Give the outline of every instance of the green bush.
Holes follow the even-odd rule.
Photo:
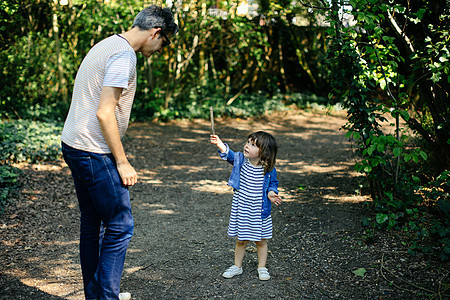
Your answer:
[[[0,214],[4,209],[12,193],[19,187],[18,178],[20,175],[20,170],[10,165],[10,163],[27,161],[30,162],[53,160],[60,156],[60,137],[62,129],[62,125],[55,123],[48,123],[25,120],[12,120],[10,121],[0,121]]]
[[[244,93],[240,95],[231,103],[227,106],[227,102],[234,96],[227,95],[216,91],[205,91],[200,89],[187,94],[188,100],[184,99],[179,101],[175,101],[166,109],[161,108],[153,115],[158,119],[164,121],[180,118],[190,119],[197,118],[209,119],[209,107],[212,106],[216,117],[238,117],[243,118],[258,117],[270,112],[288,110],[292,104],[302,109],[315,108],[324,108],[328,106],[325,98],[321,98],[309,93],[281,94],[270,95],[261,91],[257,93]]]
[[[60,154],[60,137],[62,129],[61,125],[57,123],[49,123],[25,120],[16,120],[12,121],[0,121],[0,162],[4,163],[9,162],[21,162],[26,161],[31,162],[35,162],[56,159]]]
[[[18,178],[20,174],[20,170],[9,165],[0,165],[0,213],[4,212],[4,208],[7,204],[11,194],[18,188]]]

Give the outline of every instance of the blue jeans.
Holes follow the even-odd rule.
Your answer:
[[[62,142],[62,150],[64,159],[71,170],[79,204],[80,214],[80,257],[85,295],[85,299],[117,299],[120,291],[120,284],[127,248],[133,233],[134,223],[132,215],[128,188],[123,186],[112,154],[98,154],[75,149]]]

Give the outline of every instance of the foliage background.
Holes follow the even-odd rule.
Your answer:
[[[138,69],[139,79],[133,114],[133,118],[143,120],[158,117],[168,118],[201,116],[209,105],[225,107],[225,103],[237,95],[257,93],[269,96],[280,93],[309,92],[326,96],[326,80],[319,61],[325,50],[324,29],[319,27],[302,28],[285,22],[282,17],[276,14],[267,22],[262,15],[251,19],[236,15],[237,2],[229,2],[185,1],[172,7],[181,31],[173,40],[173,46],[159,55],[148,58],[139,55]],[[2,64],[2,82],[9,82],[0,92],[0,113],[3,118],[64,119],[69,104],[72,88],[77,69],[83,58],[92,46],[109,35],[126,31],[132,23],[134,16],[144,5],[143,1],[113,1],[107,5],[100,0],[70,1],[66,6],[48,0],[40,1],[3,1],[3,13],[1,43],[0,60]],[[222,16],[227,11],[227,18]]]

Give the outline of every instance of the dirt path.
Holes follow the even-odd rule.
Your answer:
[[[444,289],[449,271],[448,266],[440,267],[435,262],[422,257],[408,255],[397,237],[387,233],[376,237],[374,243],[366,244],[362,238],[361,217],[370,213],[365,208],[366,197],[357,195],[360,178],[352,169],[353,160],[350,146],[339,129],[345,122],[344,116],[336,113],[332,116],[322,113],[296,112],[258,120],[216,120],[216,132],[235,149],[240,150],[248,133],[258,130],[270,131],[277,138],[279,149],[277,165],[281,193],[286,202],[273,210],[274,238],[269,242],[268,266],[273,279],[261,283],[256,276],[257,259],[255,244],[249,244],[244,262],[244,273],[232,279],[223,279],[221,274],[233,261],[234,240],[226,236],[232,192],[226,183],[231,170],[229,165],[220,160],[214,147],[208,143],[210,124],[206,121],[179,121],[167,124],[132,124],[125,145],[139,176],[139,183],[131,189],[133,212],[135,220],[135,234],[129,247],[122,284],[123,289],[132,293],[134,299],[403,299],[422,299]],[[83,299],[78,254],[78,209],[68,168],[60,161],[50,164],[22,165],[24,187],[20,195],[0,219],[0,299]],[[367,271],[363,277],[353,274],[360,267]]]

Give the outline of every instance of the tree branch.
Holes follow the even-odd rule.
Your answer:
[[[402,37],[404,41],[407,45],[412,53],[416,52],[415,51],[410,39],[408,37],[404,32],[404,31],[401,30],[396,21],[388,9],[387,14],[388,18],[391,24],[397,33],[398,35]]]
[[[417,120],[411,117],[407,120],[405,120],[408,124],[410,128],[416,131],[426,140],[430,143],[433,144],[436,142],[433,138],[422,126]]]
[[[245,84],[237,94],[230,99],[228,101],[226,104],[227,105],[229,105],[235,101],[244,90],[246,88],[251,84],[248,83],[246,84]]]

